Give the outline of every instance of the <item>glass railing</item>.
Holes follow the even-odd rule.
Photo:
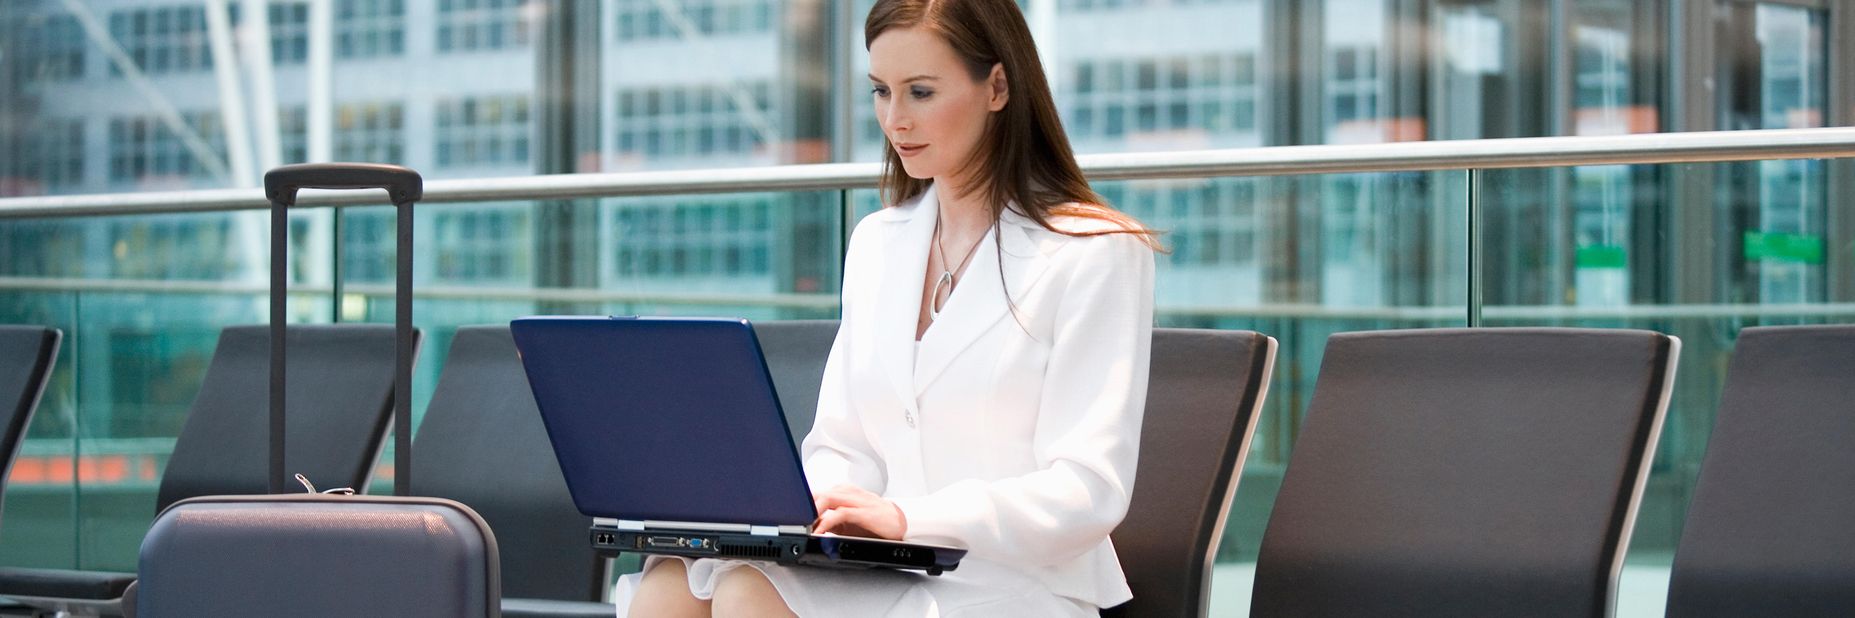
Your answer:
[[[1106,199],[1165,233],[1156,291],[1160,325],[1259,330],[1281,340],[1278,370],[1219,550],[1214,615],[1240,614],[1247,609],[1248,575],[1330,333],[1362,329],[1531,325],[1649,328],[1680,336],[1685,341],[1677,387],[1632,542],[1622,610],[1654,608],[1680,530],[1736,333],[1748,325],[1855,322],[1855,160],[1855,129],[1824,129],[1298,147],[1090,156],[1083,166]],[[164,464],[222,327],[266,319],[264,197],[252,190],[0,199],[0,323],[52,324],[68,334],[56,374],[9,480],[0,534],[0,564],[131,571]],[[414,378],[415,417],[428,399],[456,327],[539,313],[728,315],[760,319],[835,318],[845,240],[860,216],[877,208],[875,164],[835,164],[768,168],[432,181],[417,212],[414,322],[428,334]],[[307,193],[292,226],[292,322],[391,321],[391,212],[376,195]]]

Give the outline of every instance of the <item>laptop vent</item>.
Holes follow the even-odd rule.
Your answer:
[[[725,556],[749,558],[779,558],[779,548],[768,545],[746,545],[721,543],[719,547],[719,553]]]

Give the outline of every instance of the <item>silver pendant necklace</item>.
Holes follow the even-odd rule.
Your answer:
[[[975,242],[955,268],[951,269],[946,268],[946,252],[941,242],[941,221],[937,212],[936,226],[934,232],[934,241],[939,255],[942,272],[937,278],[932,290],[929,305],[929,321],[933,322],[938,320],[942,308],[941,293],[943,285],[946,289],[949,300],[955,281],[954,272],[962,270],[975,253],[980,242]]]

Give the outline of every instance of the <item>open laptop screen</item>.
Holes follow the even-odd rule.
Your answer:
[[[576,507],[588,516],[621,519],[764,525],[809,525],[817,514],[756,337],[748,323],[739,319],[632,317],[533,317],[514,320],[510,327],[543,419]]]

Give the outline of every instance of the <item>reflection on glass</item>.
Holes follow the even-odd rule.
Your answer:
[[[1798,160],[1754,162],[1736,165],[1720,176],[1717,207],[1733,223],[1744,227],[1743,236],[1722,241],[1740,248],[1730,259],[1743,265],[1739,273],[1722,273],[1722,283],[1741,301],[1777,303],[1822,301],[1825,297],[1826,177],[1822,161]],[[1764,3],[1732,5],[1733,20],[1721,20],[1719,30],[1723,53],[1733,54],[1734,60],[1718,67],[1720,128],[1744,129],[1822,127],[1826,117],[1827,59],[1824,12],[1792,6]]]

